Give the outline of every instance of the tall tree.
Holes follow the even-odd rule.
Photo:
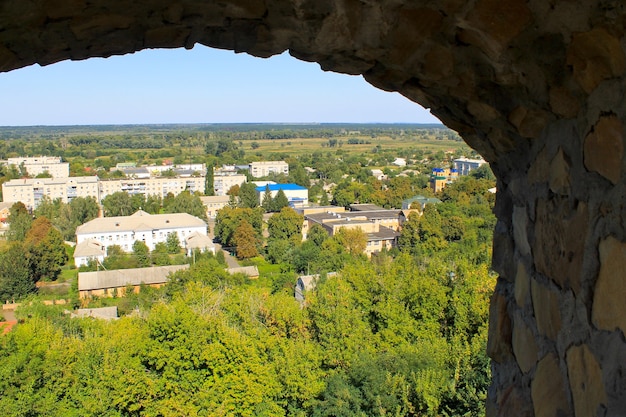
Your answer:
[[[180,241],[178,235],[174,232],[169,232],[166,238],[166,244],[168,252],[172,254],[176,254],[180,252]]]
[[[255,184],[251,182],[245,182],[240,186],[239,191],[239,203],[240,207],[245,208],[254,208],[259,206],[259,202]]]
[[[142,241],[138,240],[134,242],[132,247],[135,258],[139,267],[147,267],[151,264],[150,256],[150,252],[148,246]]]
[[[287,197],[282,189],[279,189],[276,195],[272,200],[271,205],[271,211],[276,212],[277,212],[284,208],[289,206],[289,202]]]
[[[288,240],[292,242],[292,244],[299,244],[302,240],[302,229],[304,220],[303,216],[296,213],[296,211],[289,207],[283,207],[280,212],[272,215],[268,220],[268,228],[269,240]]]
[[[205,185],[204,194],[207,196],[214,196],[215,194],[214,183],[214,165],[215,164],[211,163],[207,165],[207,170],[205,180]]]
[[[123,216],[127,216],[132,215],[134,211],[132,206],[131,199],[130,195],[125,192],[116,192],[105,197],[102,202],[105,217]]]
[[[30,293],[36,291],[36,280],[32,275],[30,259],[21,241],[9,244],[8,248],[0,253],[0,302],[3,302],[14,299],[18,299]]]
[[[262,206],[266,213],[267,212],[271,212],[272,210],[272,197],[270,188],[268,184],[267,184],[265,188],[261,206]]]
[[[198,195],[192,194],[188,191],[183,191],[174,197],[163,202],[165,203],[163,208],[166,213],[187,213],[207,221],[206,209]]]
[[[59,231],[53,227],[50,221],[44,217],[40,217],[35,220],[25,238],[25,250],[30,253],[31,267],[33,278],[36,281],[56,280],[61,271],[62,267],[67,261],[67,255],[62,237]]]
[[[9,229],[7,233],[7,240],[12,241],[23,241],[27,233],[31,226],[33,220],[25,205],[21,202],[17,202],[11,206],[10,213],[7,219],[9,225]]]
[[[258,246],[259,242],[254,229],[251,224],[244,219],[235,230],[233,238],[233,241],[236,247],[237,258],[242,259],[246,259],[258,256]]]

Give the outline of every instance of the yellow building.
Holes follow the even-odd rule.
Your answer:
[[[449,184],[457,180],[459,176],[457,169],[443,168],[433,168],[430,178],[430,185],[433,192],[438,192],[442,190]]]

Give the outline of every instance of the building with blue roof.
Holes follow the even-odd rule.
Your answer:
[[[294,208],[299,207],[303,207],[308,205],[308,189],[293,183],[283,184],[269,183],[269,184],[257,187],[256,190],[259,200],[259,204],[262,204],[266,192],[268,188],[272,198],[275,198],[279,191],[281,189],[287,198],[290,207]]]

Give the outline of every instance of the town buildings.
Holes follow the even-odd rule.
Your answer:
[[[217,211],[224,207],[228,205],[230,201],[230,196],[226,195],[219,196],[201,196],[199,197],[206,210],[207,218],[213,219],[217,216]]]
[[[93,197],[99,202],[108,195],[122,191],[130,194],[157,195],[163,198],[169,193],[176,195],[183,191],[196,192],[204,192],[205,177],[165,177],[110,179],[102,180],[95,176],[85,176],[81,177],[17,179],[11,180],[2,184],[3,201],[11,203],[21,202],[30,209],[35,209],[45,195],[52,200],[59,199],[64,203],[69,203],[74,197]]]
[[[283,161],[261,161],[259,162],[253,162],[249,164],[250,173],[252,177],[257,178],[265,177],[271,174],[280,174],[289,175],[289,167],[287,162]]]
[[[39,156],[37,157],[18,157],[8,158],[8,160],[4,163],[8,165],[13,165],[19,169],[19,168],[23,167],[28,175],[34,177],[38,175],[46,173],[55,178],[62,178],[69,177],[69,162],[62,162],[61,157],[49,156]]]
[[[388,250],[396,246],[399,235],[400,223],[400,210],[387,210],[383,209],[370,211],[342,211],[340,207],[338,210],[328,210],[319,212],[304,214],[303,237],[306,239],[307,234],[313,224],[317,224],[323,227],[331,237],[335,234],[342,228],[358,228],[366,234],[367,238],[367,244],[365,250],[365,254],[369,257],[373,254],[384,250]]]
[[[259,185],[256,189],[260,205],[264,200],[266,191],[269,189],[272,198],[275,198],[279,191],[282,190],[292,208],[306,206],[309,204],[308,197],[308,189],[296,184],[284,184],[266,183],[266,185]]]
[[[453,161],[454,167],[460,175],[464,176],[469,174],[473,170],[478,168],[483,165],[487,163],[484,159],[471,159],[463,157],[462,158],[454,159]]]
[[[459,178],[458,172],[456,169],[446,168],[433,168],[430,178],[430,186],[433,192],[438,192],[442,190],[449,184],[455,181]]]
[[[130,252],[135,241],[144,242],[152,252],[158,242],[166,242],[168,235],[173,232],[177,237],[181,247],[185,249],[188,245],[187,238],[196,234],[207,236],[207,225],[203,220],[185,213],[177,213],[152,215],[140,210],[130,216],[123,216],[96,218],[80,226],[76,230],[77,247],[74,254],[76,266],[87,264],[90,256],[98,257],[96,243],[100,245],[100,250],[106,254],[106,250],[109,246],[118,245],[123,251]],[[200,247],[194,246],[195,249],[215,251],[210,247]],[[94,251],[96,255],[89,255],[87,249]],[[207,242],[196,237],[194,242],[199,241]],[[92,242],[88,247],[84,242]],[[85,252],[81,251],[84,246]]]

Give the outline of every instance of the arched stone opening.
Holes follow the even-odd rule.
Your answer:
[[[489,351],[495,367],[487,410],[490,415],[617,415],[626,409],[625,331],[626,251],[624,152],[626,41],[624,35],[625,7],[621,1],[443,0],[430,1],[284,0],[165,1],[117,2],[110,0],[7,0],[0,5],[0,71],[7,71],[35,63],[48,64],[62,60],[129,53],[147,48],[190,47],[197,43],[266,57],[287,50],[297,58],[318,62],[326,70],[363,75],[373,86],[400,93],[428,108],[490,161],[498,179],[493,266],[500,275],[492,303]]]

